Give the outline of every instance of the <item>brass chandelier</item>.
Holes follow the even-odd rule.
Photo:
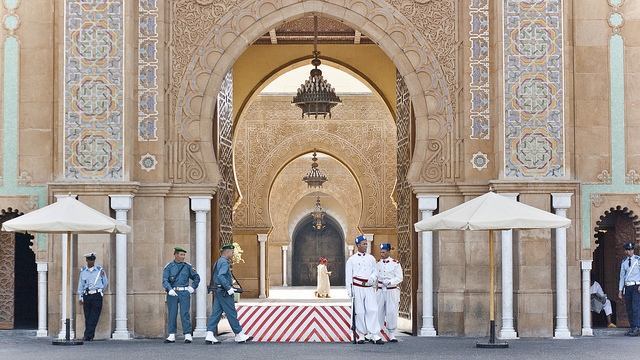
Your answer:
[[[341,102],[340,98],[335,94],[335,89],[322,77],[322,72],[318,67],[322,63],[318,57],[320,53],[317,49],[317,27],[317,16],[314,15],[314,50],[313,52],[314,58],[311,63],[315,68],[310,71],[309,79],[306,80],[297,91],[297,95],[293,98],[292,103],[302,109],[302,119],[306,115],[309,117],[313,116],[317,119],[318,115],[322,115],[325,119],[328,114],[331,119],[331,109]]]
[[[317,156],[315,148],[314,150],[312,160],[311,170],[303,177],[303,181],[305,181],[309,188],[321,188],[323,183],[327,180],[326,176],[319,170],[317,162]],[[315,207],[313,209],[310,214],[314,220],[312,225],[315,230],[321,230],[325,228],[324,222],[324,218],[326,214],[324,210],[321,205],[320,198],[319,194],[318,194]]]

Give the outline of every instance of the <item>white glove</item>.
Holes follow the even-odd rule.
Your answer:
[[[189,287],[188,285],[187,290],[191,295],[194,291],[194,288],[190,286]]]
[[[390,280],[384,280],[383,283],[385,287],[389,287],[391,285]]]
[[[347,288],[347,295],[350,299],[351,298],[351,294],[352,295],[350,290],[351,289]]]
[[[374,280],[370,278],[366,283],[366,286],[372,286],[376,283],[375,282]]]
[[[236,290],[232,287],[233,288],[230,288],[227,292],[229,295],[233,295],[235,291]]]
[[[169,296],[178,296],[176,292],[174,291],[176,290],[171,289],[168,293]]]

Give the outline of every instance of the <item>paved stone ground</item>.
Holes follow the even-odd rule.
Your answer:
[[[230,359],[259,359],[263,360],[300,359],[468,359],[610,359],[614,358],[639,359],[640,338],[632,338],[620,335],[620,332],[592,337],[581,337],[565,340],[530,338],[509,341],[509,349],[484,349],[476,347],[476,342],[487,342],[489,338],[447,337],[424,338],[409,336],[401,336],[398,343],[356,345],[348,343],[258,343],[236,344],[230,334],[223,334],[219,338],[223,343],[219,345],[205,345],[203,339],[195,339],[195,343],[187,344],[179,341],[174,344],[164,344],[162,339],[106,340],[93,341],[76,346],[52,346],[52,338],[35,338],[35,331],[0,331],[0,359],[43,359],[62,360],[81,359],[90,360],[104,359],[133,360],[152,359],[190,359],[218,357]]]

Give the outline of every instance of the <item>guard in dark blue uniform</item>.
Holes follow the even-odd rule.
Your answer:
[[[192,343],[192,332],[190,308],[191,295],[199,285],[200,278],[195,269],[192,265],[184,261],[186,256],[186,250],[181,247],[174,247],[174,260],[166,265],[163,272],[162,285],[167,292],[166,300],[168,308],[168,328],[169,336],[165,339],[164,343],[174,343],[177,329],[177,320],[178,306],[179,304],[182,327],[185,338],[185,343]]]
[[[234,252],[234,247],[231,243],[222,247],[221,252],[221,256],[214,265],[213,277],[213,281],[216,285],[220,286],[220,290],[214,293],[214,301],[211,314],[208,320],[205,344],[218,344],[221,342],[215,338],[214,334],[223,312],[226,314],[229,323],[235,335],[235,341],[239,343],[245,343],[252,340],[254,337],[244,334],[237,318],[237,313],[234,302],[234,293],[235,289],[232,285],[233,278],[230,265]]]
[[[624,335],[633,336],[640,336],[640,256],[634,254],[635,243],[625,243],[624,248],[626,257],[622,260],[620,272],[619,292],[618,297],[625,300],[628,317],[631,328],[631,330]]]
[[[104,292],[108,284],[108,280],[104,269],[100,265],[95,265],[96,255],[94,252],[84,255],[87,265],[80,270],[79,281],[77,290],[79,298],[79,302],[83,307],[85,319],[85,328],[83,340],[90,341],[94,339],[95,331],[102,309]]]

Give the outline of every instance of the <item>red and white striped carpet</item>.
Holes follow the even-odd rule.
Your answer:
[[[295,305],[262,306],[257,305],[237,305],[238,318],[244,332],[253,336],[253,341],[264,342],[350,342],[352,333],[350,328],[351,320],[351,308],[347,306],[317,306]],[[384,338],[388,340],[387,335],[383,333]]]

